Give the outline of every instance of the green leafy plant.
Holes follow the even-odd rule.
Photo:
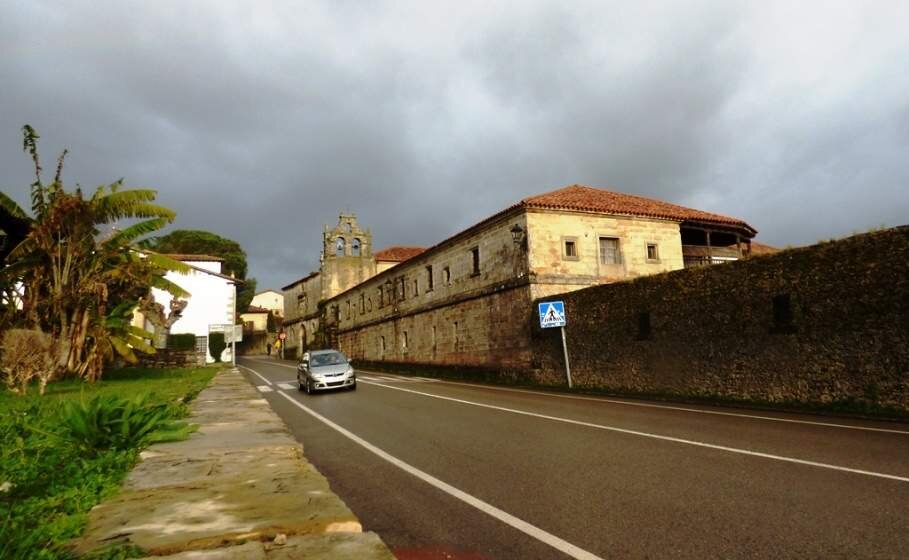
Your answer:
[[[59,412],[60,435],[76,446],[90,453],[108,450],[140,449],[152,443],[184,440],[196,427],[175,419],[180,411],[165,403],[153,403],[148,394],[141,394],[131,399],[110,395],[99,395],[88,401],[66,401]]]
[[[221,362],[221,355],[226,347],[225,337],[223,333],[217,332],[209,333],[208,344],[209,351],[216,362]]]
[[[195,349],[196,337],[193,333],[183,333],[181,334],[173,334],[168,336],[167,345],[167,349],[180,351],[191,350]]]

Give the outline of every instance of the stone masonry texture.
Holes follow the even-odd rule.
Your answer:
[[[547,298],[564,300],[568,317],[567,336],[573,380],[577,386],[621,392],[732,399],[773,403],[828,406],[841,404],[852,409],[909,412],[909,225],[721,265],[681,270],[585,289]],[[534,378],[540,384],[563,385],[564,369],[559,329],[540,330],[534,315],[531,322]]]

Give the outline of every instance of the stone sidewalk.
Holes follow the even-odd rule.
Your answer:
[[[128,477],[120,494],[92,509],[87,530],[74,549],[78,555],[115,544],[131,544],[142,548],[147,554],[174,560],[254,559],[282,560],[297,559],[334,559],[393,560],[393,556],[375,533],[364,533],[358,519],[330,489],[327,480],[304,458],[301,445],[291,436],[283,422],[236,369],[221,371],[193,403],[190,421],[201,426],[187,441],[155,445],[142,453],[142,460]]]

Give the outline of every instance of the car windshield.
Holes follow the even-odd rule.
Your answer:
[[[343,354],[336,352],[330,352],[332,353],[316,354],[311,356],[311,366],[316,367],[345,364],[347,360]]]

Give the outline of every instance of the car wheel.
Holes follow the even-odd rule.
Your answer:
[[[350,391],[355,391],[357,387],[357,385],[355,381],[349,388]]]
[[[301,393],[302,392],[305,390],[305,386],[304,383],[299,380],[299,377],[298,380],[298,389]]]
[[[305,391],[307,395],[311,395],[312,393],[312,388],[311,383],[309,379],[307,379],[305,385]]]

